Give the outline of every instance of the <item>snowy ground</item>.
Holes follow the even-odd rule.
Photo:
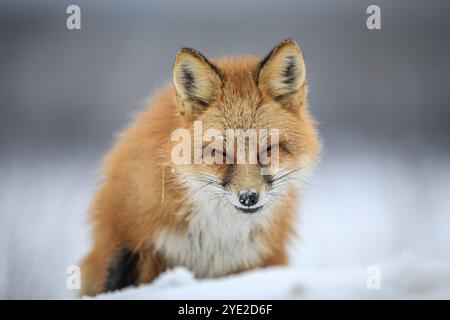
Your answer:
[[[183,268],[171,270],[162,275],[151,285],[143,285],[139,287],[106,294],[96,297],[98,299],[242,299],[400,299],[450,299],[450,263],[431,261],[422,261],[413,256],[406,254],[394,260],[382,263],[378,266],[381,274],[379,286],[375,286],[368,277],[368,271],[372,271],[365,266],[356,266],[344,268],[312,269],[306,269],[293,267],[285,268],[274,268],[253,271],[231,277],[212,280],[195,280],[190,272]]]
[[[301,221],[298,228],[301,239],[294,242],[291,248],[292,263],[290,267],[255,271],[227,278],[197,281],[187,270],[178,269],[167,272],[151,284],[99,297],[107,299],[126,298],[149,299],[246,298],[250,299],[347,298],[450,298],[450,201],[447,194],[450,189],[450,165],[445,156],[429,158],[425,156],[412,161],[393,154],[389,156],[368,152],[326,156],[316,176],[307,187],[301,206]],[[78,262],[88,248],[88,229],[85,223],[85,213],[94,189],[95,167],[100,157],[85,159],[74,151],[64,157],[51,156],[47,159],[19,156],[3,157],[1,166],[0,203],[0,298],[74,298],[78,292],[66,289],[67,267]],[[373,266],[379,271],[381,288],[370,290],[367,286]]]

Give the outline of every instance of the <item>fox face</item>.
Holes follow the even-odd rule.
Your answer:
[[[253,57],[221,58],[210,61],[194,49],[182,49],[177,55],[173,71],[173,78],[176,94],[176,104],[179,111],[186,121],[190,139],[186,153],[190,153],[183,164],[175,165],[179,182],[183,184],[195,204],[236,214],[253,216],[268,214],[285,202],[294,201],[291,196],[300,186],[318,159],[319,143],[313,121],[307,109],[307,89],[305,77],[305,66],[302,53],[298,45],[293,40],[286,40],[277,45],[263,60]]]

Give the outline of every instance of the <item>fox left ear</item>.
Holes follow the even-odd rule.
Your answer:
[[[305,82],[305,66],[303,56],[300,48],[295,41],[288,39],[278,44],[260,63],[258,69],[258,85],[263,94],[267,95],[284,106],[288,107],[292,106],[300,95],[300,91],[304,88]]]
[[[220,94],[223,83],[223,80],[219,70],[200,53],[193,49],[187,48],[183,48],[178,52],[173,69],[173,80],[178,97],[181,98],[181,104],[182,112],[189,115],[194,115],[200,113],[210,105]]]

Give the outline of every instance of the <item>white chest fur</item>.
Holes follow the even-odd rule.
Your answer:
[[[210,207],[209,210],[205,208],[199,208],[194,212],[190,221],[187,233],[181,234],[166,230],[162,230],[155,239],[155,246],[157,250],[164,254],[170,266],[183,266],[191,270],[198,277],[210,277],[221,276],[253,266],[258,263],[267,249],[257,230],[261,226],[261,218],[250,216],[237,212],[231,208]]]

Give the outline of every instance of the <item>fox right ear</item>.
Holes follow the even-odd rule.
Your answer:
[[[305,85],[305,66],[302,53],[296,42],[290,39],[287,39],[278,44],[260,63],[258,67],[258,84],[262,92],[283,105],[288,108],[295,102],[295,98],[298,97]]]
[[[223,82],[219,70],[201,54],[195,50],[188,48],[182,48],[177,55],[173,70],[173,79],[178,97],[181,98],[182,112],[190,114],[200,112],[213,102],[219,96]]]

